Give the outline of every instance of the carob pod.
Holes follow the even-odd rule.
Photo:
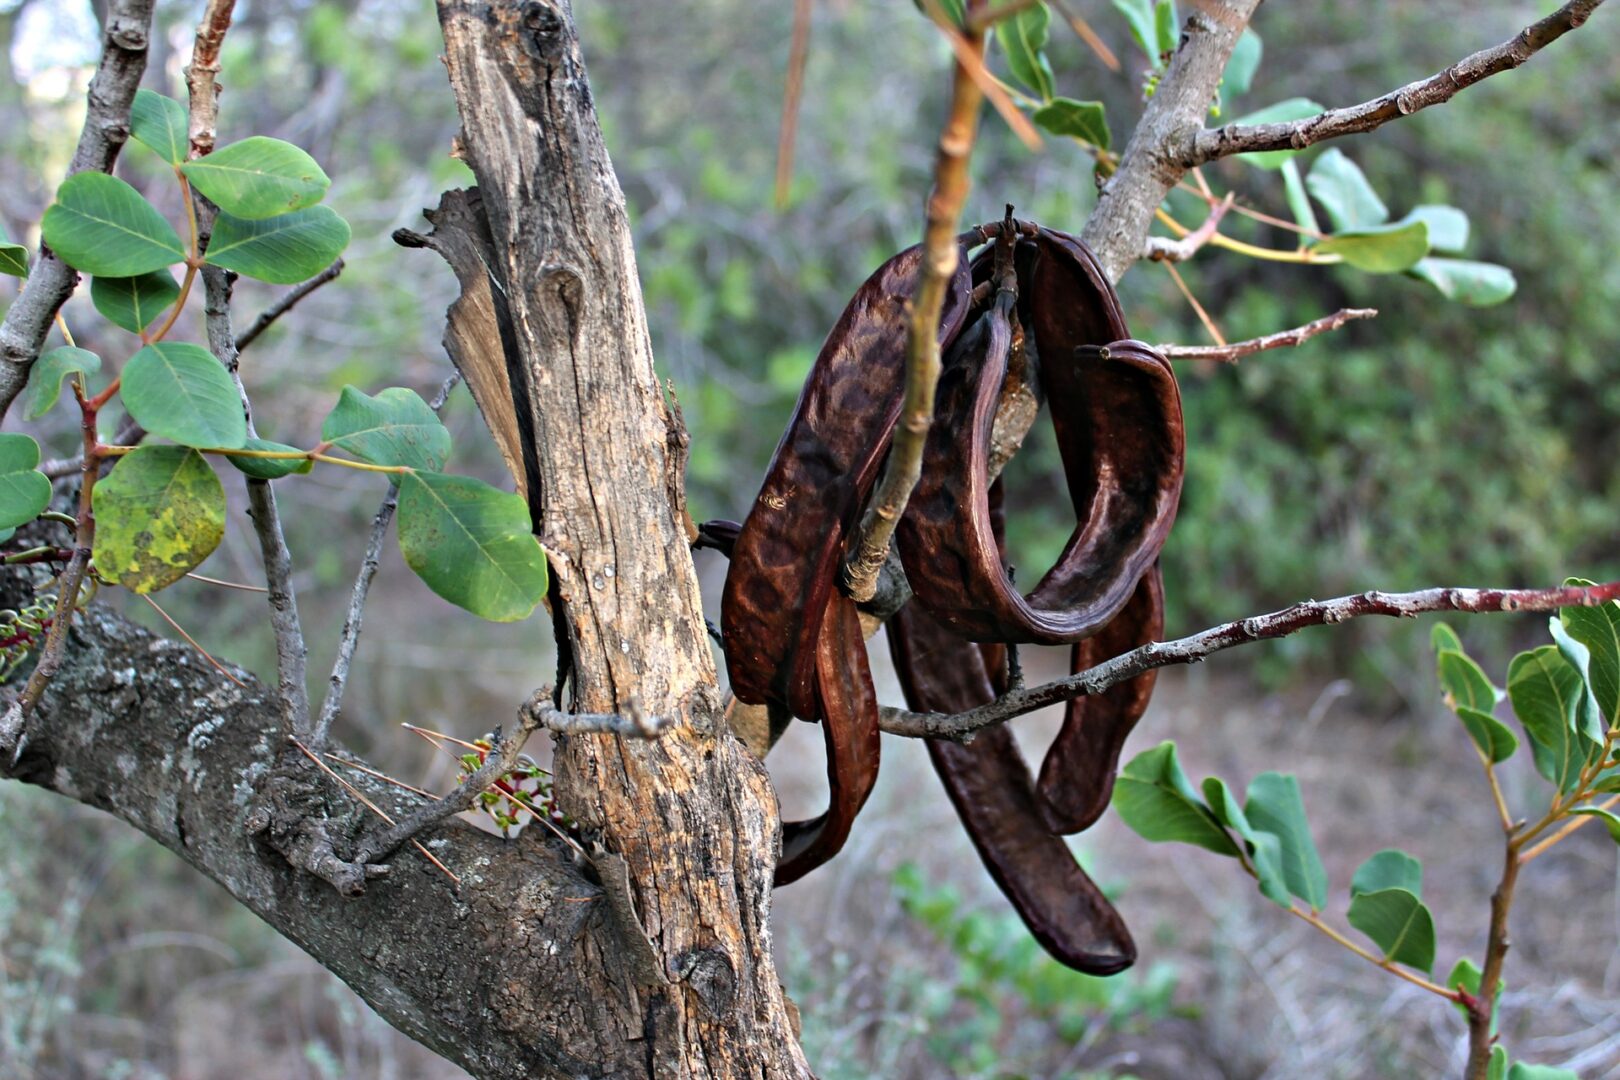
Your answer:
[[[1078,524],[1061,557],[1026,598],[1012,586],[995,545],[988,516],[989,456],[994,417],[1006,371],[1012,320],[1000,318],[1007,291],[999,289],[986,348],[963,350],[956,365],[942,374],[922,475],[896,533],[912,592],[935,616],[968,640],[1054,644],[1075,642],[1097,632],[1123,607],[1162,546],[1174,519],[1183,478],[1184,438],[1178,386],[1166,360],[1149,346],[1129,339],[1115,292],[1089,250],[1071,236],[1039,228],[1033,240],[1020,241],[1017,313],[1032,340]]]
[[[1134,963],[1136,948],[1122,918],[1075,861],[1063,838],[1045,828],[1032,780],[1009,726],[999,725],[979,732],[970,744],[927,739],[931,761],[986,868],[1039,943],[1052,957],[1077,970],[1099,975],[1113,974]],[[888,622],[890,647],[907,703],[911,709],[951,713],[985,704],[997,696],[985,653],[1002,653],[1000,646],[978,646],[958,636],[912,602]]]
[[[876,780],[879,760],[878,710],[856,608],[835,586],[848,531],[854,526],[873,487],[902,405],[908,305],[920,264],[921,249],[913,247],[886,262],[858,289],[818,356],[752,510],[734,540],[722,602],[722,636],[733,692],[742,702],[783,707],[798,718],[822,722],[830,791],[829,811],[812,821],[785,823],[776,884],[793,881],[836,854]],[[938,335],[944,347],[959,333],[970,303],[971,285],[965,259],[961,259],[945,295]]]

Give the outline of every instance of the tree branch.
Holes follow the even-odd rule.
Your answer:
[[[316,748],[323,746],[340,711],[346,684],[360,637],[369,590],[379,567],[382,547],[389,527],[397,508],[399,493],[398,484],[391,483],[373,519],[366,549],[354,585],[326,695],[312,737]],[[435,414],[441,411],[450,393],[461,378],[460,371],[454,371],[445,380],[430,405]]]
[[[1300,150],[1325,140],[1371,131],[1391,121],[1450,100],[1457,93],[1489,77],[1519,67],[1540,50],[1583,24],[1604,0],[1573,0],[1526,28],[1510,40],[1475,53],[1434,75],[1358,105],[1332,110],[1298,121],[1257,125],[1227,125],[1217,129],[1200,131],[1182,144],[1176,160],[1185,168],[1238,153],[1268,150]]]
[[[1428,612],[1550,611],[1569,606],[1593,606],[1620,598],[1620,581],[1587,587],[1564,587],[1535,590],[1439,588],[1407,593],[1370,592],[1324,601],[1307,601],[1278,611],[1217,626],[1175,641],[1150,643],[1077,674],[1028,689],[1009,692],[993,702],[959,714],[920,713],[885,707],[880,727],[888,733],[911,737],[963,740],[982,729],[1053,704],[1098,693],[1149,670],[1173,665],[1197,663],[1216,652],[1253,642],[1284,637],[1310,626],[1336,623],[1371,615],[1411,617]]]
[[[340,257],[331,265],[314,277],[298,285],[285,294],[259,315],[236,339],[236,350],[242,352],[267,329],[302,300],[322,286],[336,279],[345,268],[345,261]]]
[[[952,104],[938,141],[931,192],[927,204],[922,257],[910,304],[904,400],[883,474],[871,496],[843,568],[843,588],[857,603],[870,600],[888,553],[891,538],[920,477],[923,452],[933,418],[936,388],[941,368],[938,326],[946,290],[958,263],[957,223],[970,186],[969,167],[983,95],[962,59],[953,65]],[[975,58],[983,55],[983,32],[970,29],[965,39]],[[966,7],[971,21],[982,7],[982,0],[971,0]]]
[[[101,60],[89,88],[87,116],[67,175],[89,170],[109,172],[129,134],[129,110],[145,69],[154,0],[114,0],[108,13]],[[30,369],[37,358],[58,310],[73,292],[79,278],[76,272],[43,247],[17,297],[0,324],[0,420],[26,385]]]
[[[1205,220],[1198,228],[1179,239],[1151,236],[1147,238],[1144,257],[1151,261],[1180,262],[1190,260],[1217,232],[1221,221],[1234,202],[1235,194],[1229,192],[1221,201],[1212,205]]]
[[[1155,345],[1156,350],[1171,360],[1209,360],[1232,363],[1259,352],[1281,347],[1297,346],[1320,334],[1338,329],[1350,321],[1376,317],[1377,309],[1341,309],[1334,313],[1301,326],[1251,339],[1219,346],[1188,346],[1169,344]]]

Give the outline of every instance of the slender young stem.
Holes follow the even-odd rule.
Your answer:
[[[1373,318],[1377,315],[1376,309],[1343,309],[1333,314],[1298,327],[1255,338],[1220,346],[1189,346],[1162,344],[1155,347],[1167,358],[1173,360],[1208,360],[1231,363],[1259,352],[1282,347],[1297,346],[1320,334],[1334,330],[1353,320]]]
[[[947,287],[958,265],[957,223],[970,186],[969,167],[983,94],[960,57],[953,70],[952,105],[937,145],[933,189],[928,200],[920,269],[910,305],[904,401],[884,472],[869,501],[842,572],[844,590],[858,602],[871,599],[895,529],[920,475],[923,452],[933,419],[935,392],[941,365],[938,325]],[[969,29],[966,40],[975,59],[983,58],[983,36]],[[968,3],[969,20],[982,8],[982,0]]]
[[[1464,1075],[1466,1080],[1486,1080],[1489,1061],[1494,1040],[1490,1030],[1496,995],[1496,988],[1501,978],[1506,955],[1510,945],[1508,921],[1519,871],[1522,865],[1520,854],[1522,837],[1509,835],[1504,845],[1504,861],[1502,874],[1491,900],[1489,933],[1478,993],[1468,1004],[1469,1053]]]
[[[1476,747],[1476,751],[1481,761],[1483,768],[1504,833],[1512,834],[1515,824],[1507,805],[1493,764],[1487,756]]]
[[[162,341],[173,327],[186,303],[195,280],[200,263],[199,244],[199,224],[194,200],[188,178],[176,166],[175,171],[181,190],[182,201],[187,210],[189,234],[189,245],[186,269],[178,295],[167,317],[156,331],[142,331],[141,338],[144,345]]]
[[[1315,913],[1303,910],[1294,905],[1289,907],[1290,912],[1343,947],[1378,967],[1423,989],[1454,1002],[1462,1000],[1458,991],[1438,984],[1371,952],[1345,936],[1323,920]]]
[[[1594,819],[1593,815],[1570,815],[1568,820],[1555,832],[1523,851],[1520,857],[1521,864],[1531,861]],[[1620,800],[1620,794],[1616,794],[1596,805],[1597,809],[1612,810]]]

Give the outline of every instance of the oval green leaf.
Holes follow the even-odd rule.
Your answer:
[[[1225,783],[1218,776],[1204,779],[1201,787],[1205,800],[1219,822],[1243,838],[1261,894],[1286,909],[1291,906],[1290,894],[1282,867],[1281,841],[1272,833],[1256,831]]]
[[[1490,681],[1478,664],[1463,652],[1447,650],[1437,656],[1438,674],[1447,699],[1448,706],[1454,709],[1467,708],[1488,712],[1502,699],[1502,694]]]
[[[1277,836],[1280,843],[1280,858],[1284,879],[1290,893],[1307,903],[1313,911],[1320,911],[1327,902],[1328,878],[1311,833],[1298,783],[1295,776],[1268,771],[1254,777],[1247,790],[1245,812],[1254,829]]]
[[[40,448],[33,438],[22,434],[0,433],[0,528],[14,528],[34,519],[48,506],[51,493],[50,480],[36,470],[40,460]]]
[[[321,439],[371,464],[435,471],[442,470],[451,450],[451,436],[439,418],[421,397],[408,388],[388,388],[371,397],[351,385],[343,388],[339,402],[323,423]]]
[[[1568,791],[1578,779],[1581,768],[1594,747],[1578,734],[1575,726],[1576,712],[1583,689],[1580,676],[1554,645],[1547,645],[1517,655],[1509,665],[1507,690],[1515,713],[1531,741],[1533,758],[1538,771],[1562,791]]]
[[[1006,56],[1009,70],[1013,76],[1031,90],[1042,101],[1051,101],[1055,91],[1054,75],[1044,51],[1048,40],[1050,13],[1045,3],[1038,2],[997,23],[995,29],[997,40]]]
[[[1420,899],[1423,873],[1421,863],[1414,857],[1397,849],[1384,849],[1368,859],[1356,870],[1351,883],[1352,896],[1394,888],[1403,889]]]
[[[1125,766],[1116,782],[1111,804],[1129,828],[1148,841],[1189,843],[1222,855],[1237,857],[1238,849],[1213,812],[1202,800],[1190,784],[1177,761],[1175,743],[1167,741],[1136,756]]]
[[[1461,209],[1447,205],[1419,205],[1411,210],[1397,225],[1420,221],[1427,226],[1429,239],[1432,250],[1459,253],[1466,247],[1470,230],[1469,218]]]
[[[93,277],[91,284],[92,301],[98,312],[110,321],[131,333],[140,334],[164,316],[179,297],[180,290],[171,271],[165,268],[150,273],[131,277]]]
[[[100,573],[140,594],[156,591],[176,581],[203,562],[219,544],[223,536],[226,506],[223,486],[200,452],[186,447],[146,445],[124,456],[105,479],[96,484],[92,495],[97,524],[95,560]]]
[[[1518,739],[1508,728],[1487,711],[1459,706],[1456,710],[1457,716],[1480,751],[1491,764],[1498,764],[1512,756],[1518,748]]]
[[[1113,5],[1125,18],[1133,38],[1150,60],[1157,61],[1158,53],[1156,48],[1157,38],[1153,0],[1113,0]]]
[[[127,363],[122,374],[121,396],[130,417],[150,432],[186,446],[229,449],[241,447],[248,437],[240,395],[229,375],[213,355],[202,347],[187,343],[160,342],[143,347]]]
[[[1616,843],[1620,843],[1620,817],[1605,808],[1597,806],[1584,806],[1571,809],[1569,813],[1573,815],[1590,816],[1598,818],[1605,826],[1610,836]]]
[[[186,108],[180,102],[145,88],[137,90],[131,111],[131,136],[155,152],[171,165],[178,165],[186,161],[189,150],[188,119]]]
[[[494,621],[515,621],[527,617],[545,594],[548,581],[545,556],[532,532],[527,504],[518,494],[503,492],[475,479],[428,472],[407,472],[401,477],[398,513],[399,543],[406,562],[437,595],[481,617]]]
[[[293,144],[262,136],[253,136],[217,149],[204,157],[184,163],[180,169],[192,184],[225,212],[244,219],[268,218],[311,207],[322,199],[332,182],[309,154]]]
[[[1339,254],[1346,264],[1367,272],[1380,274],[1395,273],[1412,268],[1428,253],[1430,242],[1426,225],[1419,220],[1403,225],[1390,225],[1343,231],[1323,240],[1311,250],[1323,254]]]
[[[1571,636],[1557,617],[1549,619],[1549,630],[1561,655],[1577,672],[1581,679],[1574,720],[1576,731],[1593,743],[1604,742],[1606,728],[1597,699],[1591,687],[1590,650]]]
[[[347,246],[351,235],[349,226],[336,212],[325,206],[315,206],[279,216],[256,220],[247,219],[223,212],[219,215],[206,255],[207,262],[256,279],[276,284],[295,284],[314,276],[331,264]]]
[[[1228,100],[1248,92],[1263,55],[1263,45],[1260,37],[1250,28],[1245,28],[1234,47],[1223,74],[1220,86],[1220,93],[1223,100]]]
[[[62,380],[72,373],[94,373],[100,370],[101,361],[99,356],[90,351],[69,346],[62,346],[42,354],[30,370],[28,382],[25,391],[26,419],[36,420],[44,416],[59,400]]]
[[[1611,725],[1620,723],[1620,602],[1610,601],[1594,607],[1572,607],[1560,609],[1560,620],[1571,637],[1585,645],[1590,653],[1590,685]],[[1571,578],[1565,585],[1590,586],[1594,582]]]
[[[0,242],[0,274],[22,278],[27,278],[29,269],[27,249],[21,245],[7,242]]]
[[[1431,284],[1447,298],[1474,307],[1492,306],[1511,298],[1516,290],[1516,280],[1511,269],[1495,264],[1430,256],[1421,260],[1408,271],[1410,275]]]
[[[89,170],[69,177],[58,190],[56,203],[46,210],[41,227],[45,242],[66,263],[83,272],[98,276],[129,277],[156,271],[185,259],[185,249],[172,226],[132,187],[120,179]]]
[[[1522,1062],[1514,1062],[1507,1072],[1505,1080],[1580,1080],[1579,1074],[1571,1070],[1556,1067],[1530,1064]]]
[[[1056,136],[1078,138],[1100,149],[1109,149],[1111,136],[1103,104],[1097,101],[1081,101],[1060,97],[1039,108],[1032,115],[1033,122]]]
[[[270,480],[277,479],[293,474],[306,474],[310,472],[314,463],[310,457],[294,458],[263,458],[231,454],[225,456],[239,471],[254,479]],[[273,441],[250,437],[241,448],[246,450],[285,453],[304,453],[299,448]]]
[[[1373,189],[1360,168],[1336,147],[1324,151],[1314,162],[1306,178],[1306,185],[1309,192],[1323,207],[1337,232],[1369,229],[1384,223],[1390,218],[1387,207]]]
[[[1179,44],[1180,22],[1175,0],[1158,0],[1155,9],[1155,20],[1158,51],[1160,56],[1173,52]]]
[[[1349,907],[1348,922],[1378,944],[1386,960],[1406,965],[1427,973],[1433,970],[1436,945],[1432,914],[1413,893],[1400,887],[1355,894]]]

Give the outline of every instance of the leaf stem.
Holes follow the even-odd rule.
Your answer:
[[[1405,969],[1386,958],[1380,957],[1349,939],[1315,914],[1291,905],[1289,911],[1340,945],[1373,964],[1423,989],[1454,1002],[1462,1002],[1461,993],[1458,989],[1445,987]]]

